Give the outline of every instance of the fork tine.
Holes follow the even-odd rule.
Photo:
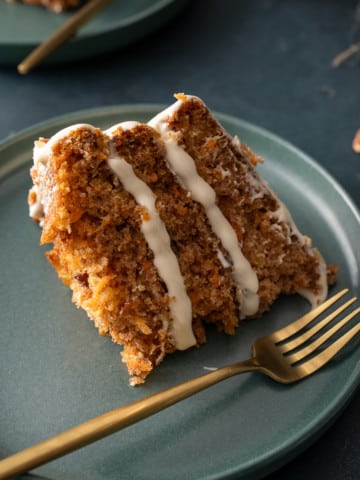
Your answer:
[[[318,355],[309,360],[300,366],[296,367],[300,373],[299,378],[303,378],[311,374],[319,369],[323,366],[335,356],[354,336],[360,332],[360,323],[358,323],[331,345],[324,350]]]
[[[314,352],[315,350],[329,339],[348,322],[360,312],[360,306],[351,313],[344,318],[309,345],[294,354],[290,355],[288,358],[289,362],[294,363],[299,361],[303,359],[307,356]]]
[[[322,320],[293,340],[286,343],[278,347],[282,353],[286,353],[291,351],[305,343],[309,339],[321,330],[343,311],[358,299],[354,297],[348,301],[341,306]]]
[[[277,343],[290,337],[296,333],[307,325],[319,315],[336,302],[340,298],[346,294],[350,289],[344,289],[328,299],[320,305],[303,316],[296,321],[285,327],[273,333],[272,337],[275,343]]]

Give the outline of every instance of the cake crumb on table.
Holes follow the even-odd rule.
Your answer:
[[[360,127],[356,132],[352,142],[352,148],[354,152],[360,154]]]

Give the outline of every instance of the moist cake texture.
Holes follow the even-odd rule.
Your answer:
[[[315,306],[327,297],[327,285],[335,280],[335,267],[326,265],[318,251],[312,247],[310,239],[299,232],[285,206],[260,177],[255,167],[261,159],[236,137],[229,136],[199,98],[178,93],[176,103],[145,124],[131,121],[118,124],[105,131],[87,124],[69,126],[49,139],[41,138],[34,143],[34,165],[30,171],[34,184],[29,193],[30,216],[42,226],[41,244],[53,244],[46,256],[63,282],[72,289],[74,303],[85,310],[102,334],[123,345],[122,356],[131,376],[131,385],[141,383],[166,354],[204,343],[206,339],[205,325],[211,323],[226,334],[234,334],[240,319],[261,316],[281,294],[301,293]]]

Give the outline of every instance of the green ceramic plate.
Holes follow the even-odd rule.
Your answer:
[[[205,372],[207,367],[217,367],[249,356],[252,339],[270,332],[300,316],[309,308],[301,297],[281,298],[263,319],[242,324],[234,337],[209,332],[208,343],[200,348],[170,355],[141,388],[128,387],[128,377],[119,355],[120,348],[108,339],[100,336],[83,311],[77,310],[71,302],[69,290],[62,285],[44,257],[39,243],[40,229],[28,218],[27,200],[33,140],[40,136],[48,136],[67,125],[79,122],[88,122],[104,128],[124,120],[148,120],[161,108],[154,106],[124,106],[86,111],[49,121],[17,135],[0,145],[0,251],[1,265],[0,288],[0,433],[0,458],[5,456],[69,427],[121,405]],[[292,458],[319,436],[342,409],[360,382],[359,351],[351,350],[345,357],[332,363],[305,381],[289,386],[280,385],[258,374],[247,374],[226,381],[154,416],[83,449],[38,469],[37,474],[50,479],[117,480],[121,478],[136,480],[211,480],[230,477],[254,478],[269,472]],[[219,115],[225,127],[233,134],[237,134],[267,160],[260,170],[289,207],[300,229],[312,236],[329,263],[338,263],[340,268],[336,290],[348,287],[359,295],[360,233],[359,215],[347,195],[329,175],[303,153],[274,135],[235,118]]]
[[[162,25],[176,15],[188,0],[113,0],[111,4],[85,25],[71,41],[65,44],[47,58],[46,63],[68,62],[83,59],[119,48],[141,38]],[[8,3],[4,0],[0,0],[0,64],[16,65],[34,48],[49,36],[70,17],[73,13],[56,14],[38,6],[31,6],[20,3]]]

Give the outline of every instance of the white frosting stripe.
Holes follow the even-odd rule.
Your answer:
[[[108,161],[109,166],[118,177],[126,191],[133,195],[137,203],[147,210],[141,225],[141,230],[149,247],[152,251],[154,256],[154,263],[160,276],[164,282],[168,291],[170,312],[173,320],[172,331],[177,349],[182,350],[188,348],[196,343],[192,328],[192,310],[190,298],[187,294],[177,258],[171,248],[170,238],[165,226],[158,213],[155,204],[155,197],[152,191],[135,173],[131,165],[117,154],[113,145],[111,145],[111,152]],[[105,132],[111,137],[114,130]],[[135,125],[124,125],[126,127],[131,128]]]
[[[214,232],[231,258],[233,270],[233,277],[236,283],[240,288],[242,293],[241,304],[241,310],[244,315],[253,315],[258,309],[259,301],[257,293],[258,287],[258,280],[256,274],[241,251],[235,231],[216,204],[216,196],[215,192],[212,188],[197,172],[194,160],[173,140],[166,140],[167,159],[173,170],[179,177],[186,189],[190,191],[193,199],[198,202],[204,207],[206,215]]]
[[[258,309],[259,303],[259,298],[257,294],[259,285],[257,276],[250,264],[241,251],[235,231],[216,203],[216,194],[213,188],[198,174],[195,163],[192,157],[179,145],[174,137],[174,133],[167,127],[167,120],[170,111],[168,109],[164,115],[156,117],[148,123],[158,131],[161,135],[166,147],[167,160],[172,170],[178,177],[180,181],[191,194],[192,198],[204,207],[207,217],[214,232],[231,258],[233,270],[233,277],[235,282],[241,291],[241,311],[245,316],[255,314]]]

